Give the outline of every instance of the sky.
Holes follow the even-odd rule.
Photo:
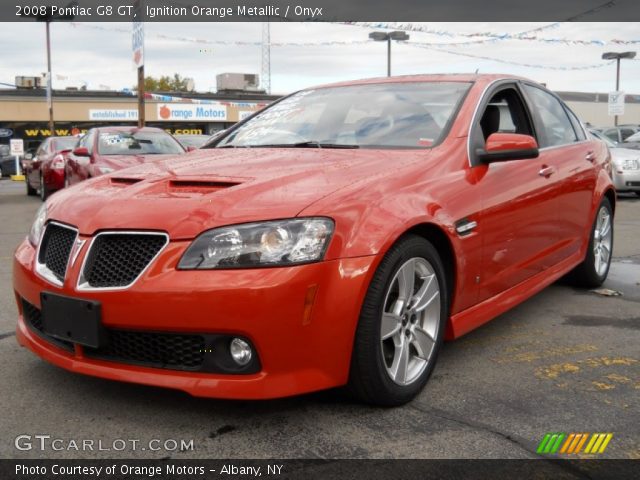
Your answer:
[[[544,83],[554,91],[608,92],[615,89],[615,65],[601,60],[602,52],[640,50],[640,23],[576,23],[538,23],[416,23],[408,26],[414,30],[428,30],[439,34],[411,30],[408,44],[394,43],[392,47],[392,74],[397,75],[428,73],[472,72],[517,74]],[[371,27],[324,23],[278,23],[271,23],[271,91],[275,94],[285,94],[305,87],[338,81],[386,75],[386,43],[367,41]],[[216,74],[230,72],[261,73],[263,23],[160,23],[146,22],[145,27],[145,74],[154,76],[179,74],[194,79],[196,91],[216,91]],[[52,23],[51,30],[53,85],[56,89],[85,85],[90,89],[114,89],[132,88],[136,82],[136,72],[131,59],[131,23]],[[0,82],[13,84],[17,75],[34,76],[46,71],[45,28],[42,23],[0,23]],[[640,60],[623,60],[621,71],[621,90],[640,96]],[[512,39],[487,41],[487,36],[469,36],[476,33],[515,34],[546,26],[535,34],[540,39],[564,40],[552,42]],[[639,42],[628,45],[611,44],[613,39]],[[603,44],[581,44],[576,42],[599,41]],[[569,70],[589,66],[597,68]],[[334,45],[321,42],[340,42]]]

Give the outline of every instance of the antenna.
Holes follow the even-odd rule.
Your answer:
[[[262,54],[261,83],[263,88],[267,94],[271,94],[271,76],[270,53],[270,22],[263,22],[262,29]]]

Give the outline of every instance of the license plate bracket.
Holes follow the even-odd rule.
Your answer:
[[[106,343],[106,331],[101,321],[101,303],[97,301],[68,297],[48,292],[41,292],[41,308],[43,329],[46,334],[55,338],[93,348],[98,348]]]

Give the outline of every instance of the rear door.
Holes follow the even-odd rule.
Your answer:
[[[560,240],[559,247],[549,259],[553,265],[576,253],[584,243],[584,237],[592,220],[590,217],[593,206],[593,198],[597,177],[594,165],[597,156],[601,155],[602,148],[596,140],[588,139],[584,130],[577,118],[559,98],[550,92],[532,84],[525,83],[523,89],[531,106],[538,133],[540,152],[540,157],[545,163],[555,165],[556,175],[562,187],[557,191],[558,204],[556,230]]]
[[[558,238],[555,232],[555,223],[557,216],[557,194],[560,186],[556,172],[557,167],[544,158],[539,158],[498,162],[487,165],[478,161],[474,154],[476,147],[483,147],[490,133],[507,132],[536,136],[535,125],[519,84],[515,81],[499,85],[487,93],[472,127],[470,143],[470,155],[482,199],[482,210],[479,217],[478,230],[483,238],[483,255],[482,270],[478,276],[480,301],[494,296],[524,281],[543,270],[550,262],[549,258],[557,247]]]

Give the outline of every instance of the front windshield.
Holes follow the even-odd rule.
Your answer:
[[[628,137],[623,141],[625,142],[640,142],[640,132],[639,132]]]
[[[184,153],[184,149],[173,137],[163,132],[102,132],[99,137],[98,144],[98,152],[102,155],[139,155],[162,154],[179,154]]]
[[[264,110],[233,131],[219,142],[216,147],[258,147],[265,146],[288,147],[403,148],[426,148],[438,143],[470,84],[461,82],[417,82],[413,83],[387,83],[323,88],[299,92]]]

